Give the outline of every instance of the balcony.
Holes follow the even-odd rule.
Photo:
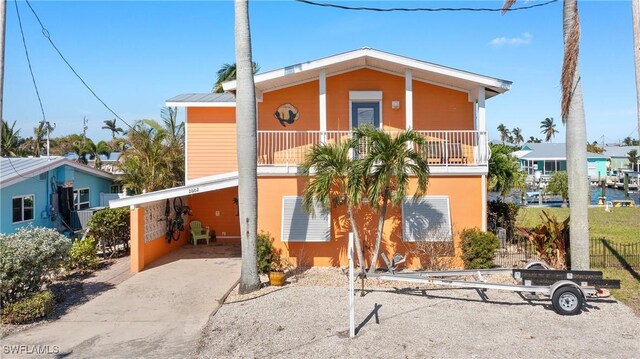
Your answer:
[[[416,131],[425,138],[425,144],[419,148],[414,143],[415,150],[423,155],[431,167],[454,167],[458,168],[487,166],[489,154],[486,131],[460,130],[462,131]],[[315,144],[322,143],[334,144],[349,140],[352,132],[346,131],[258,131],[258,166],[297,166],[303,163],[306,154]],[[365,143],[358,147],[357,153],[366,155],[367,147]],[[389,131],[392,135],[400,131]]]

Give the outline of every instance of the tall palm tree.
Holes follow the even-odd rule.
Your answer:
[[[523,142],[524,142],[524,137],[523,139],[522,130],[519,128],[517,127],[512,130],[513,140],[514,144],[518,145]]]
[[[559,132],[556,128],[556,124],[554,123],[554,119],[551,117],[547,118],[545,118],[541,123],[540,129],[541,127],[541,133],[546,136],[545,137],[545,141],[547,142],[551,141],[553,144],[553,137],[555,137],[555,134]]]
[[[237,69],[236,102],[236,117],[238,180],[238,201],[241,235],[241,247],[242,253],[241,274],[239,286],[239,293],[246,293],[259,289],[260,283],[257,271],[257,130],[256,100],[251,45],[248,5],[248,0],[235,0],[235,49]]]
[[[635,64],[636,86],[637,115],[638,127],[638,139],[640,139],[640,0],[631,0],[632,8],[633,37],[634,45],[634,60]]]
[[[631,146],[633,144],[633,140],[632,138],[628,136],[629,137],[627,137],[623,140],[623,144],[626,146]]]
[[[500,134],[501,141],[504,143],[506,141],[507,141],[510,135],[510,131],[505,125],[501,123],[497,128]]]
[[[354,238],[359,265],[363,275],[365,271],[365,264],[358,229],[353,212],[354,208],[359,207],[365,193],[364,178],[360,167],[361,161],[350,159],[349,152],[353,145],[350,141],[335,145],[327,144],[316,145],[306,156],[302,168],[302,172],[308,179],[303,196],[303,205],[308,212],[313,213],[314,203],[318,203],[326,210],[330,210],[332,205],[346,205],[348,215]]]
[[[76,162],[84,164],[88,164],[87,157],[86,159],[88,153],[86,149],[86,140],[82,140],[84,141],[75,141],[71,147],[71,151],[76,154],[77,158],[76,157]]]
[[[177,178],[182,178],[182,182],[184,182],[185,170],[185,131],[184,122],[178,123],[177,118],[177,107],[163,107],[161,111],[161,115],[167,135],[167,139],[168,146],[172,148],[170,155],[172,156],[168,159],[171,171],[175,174]]]
[[[217,79],[212,92],[217,93],[223,93],[224,91],[223,86],[222,88],[222,83],[230,81],[236,80],[237,71],[236,67],[236,63],[231,64],[226,64],[222,65],[220,69],[217,72]],[[252,62],[253,70],[253,74],[257,73],[260,68],[256,62]]]
[[[112,137],[114,140],[116,136],[116,134],[124,133],[124,130],[116,125],[116,123],[117,119],[113,118],[115,119],[102,121],[106,124],[100,128],[105,129],[111,131]]]
[[[34,128],[34,135],[30,142],[32,142],[29,145],[35,157],[40,157],[44,148],[46,144],[47,129],[45,123],[46,122],[40,122],[38,126]]]
[[[1,121],[1,156],[6,157],[15,157],[19,155],[19,146],[20,138],[19,134],[20,130],[21,129],[15,130],[16,120],[10,127],[6,121]]]
[[[577,4],[577,0],[564,0],[563,7],[563,22],[564,56],[561,75],[561,87],[562,91],[561,112],[563,122],[566,126],[567,167],[569,183],[569,192],[571,225],[570,229],[571,247],[571,267],[575,270],[589,269],[589,254],[588,203],[589,185],[587,180],[586,151],[586,125],[578,57],[579,53],[580,28]],[[514,4],[516,0],[506,0],[503,6],[504,11]]]
[[[362,160],[362,170],[367,178],[367,192],[370,206],[379,211],[379,218],[377,235],[373,254],[368,272],[373,274],[376,269],[384,227],[386,213],[389,203],[395,206],[400,205],[407,195],[409,184],[409,175],[417,176],[417,187],[414,197],[415,201],[426,193],[429,175],[429,166],[423,157],[406,144],[412,143],[419,148],[424,145],[425,141],[423,137],[412,130],[408,130],[401,132],[395,136],[370,126],[361,126],[354,130],[354,143],[366,143],[367,153]]]
[[[104,141],[99,141],[96,145],[91,139],[87,139],[84,145],[85,154],[89,155],[89,160],[94,160],[94,164],[95,168],[101,168],[102,162],[99,155],[104,155],[108,157],[111,153],[111,149],[109,145]]]

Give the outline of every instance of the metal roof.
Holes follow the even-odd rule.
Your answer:
[[[553,159],[560,160],[566,160],[566,143],[527,143],[522,148],[522,150],[530,150],[530,152],[520,157],[520,159],[537,160],[542,160],[546,159],[553,160]],[[587,152],[587,158],[607,158],[607,156],[595,153]]]
[[[189,93],[185,94],[181,94],[167,100],[166,99],[167,106],[171,106],[172,103],[176,105],[186,103],[220,103],[235,104],[235,96],[230,93]]]
[[[635,149],[640,155],[640,146],[605,146],[604,150],[605,150],[604,154],[609,157],[622,157],[626,158],[629,151],[633,150]]]
[[[114,176],[111,174],[70,160],[66,158],[57,156],[53,156],[48,159],[46,157],[28,158],[12,158],[2,157],[0,161],[0,189],[33,177],[54,169],[63,165],[67,165],[87,173],[113,180]]]

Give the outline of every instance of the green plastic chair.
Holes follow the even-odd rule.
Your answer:
[[[208,246],[209,243],[210,237],[210,231],[209,227],[202,228],[202,225],[200,221],[194,220],[190,222],[190,233],[193,239],[193,243],[195,247],[196,246],[199,239],[205,239]]]

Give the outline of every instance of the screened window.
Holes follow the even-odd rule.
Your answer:
[[[34,195],[26,195],[24,196],[14,197],[12,200],[12,210],[13,214],[12,218],[12,222],[15,223],[33,220],[34,218]]]
[[[283,197],[282,226],[282,241],[292,241],[319,242],[330,241],[330,214],[326,212],[318,205],[315,206],[314,215],[309,214],[302,206],[302,197]]]
[[[81,210],[90,208],[90,189],[88,188],[84,188],[82,189],[78,189],[74,190],[74,209],[77,210]]]
[[[414,202],[413,197],[408,197],[403,201],[402,210],[403,241],[446,241],[451,240],[452,234],[450,211],[449,200],[449,196],[424,196]]]

